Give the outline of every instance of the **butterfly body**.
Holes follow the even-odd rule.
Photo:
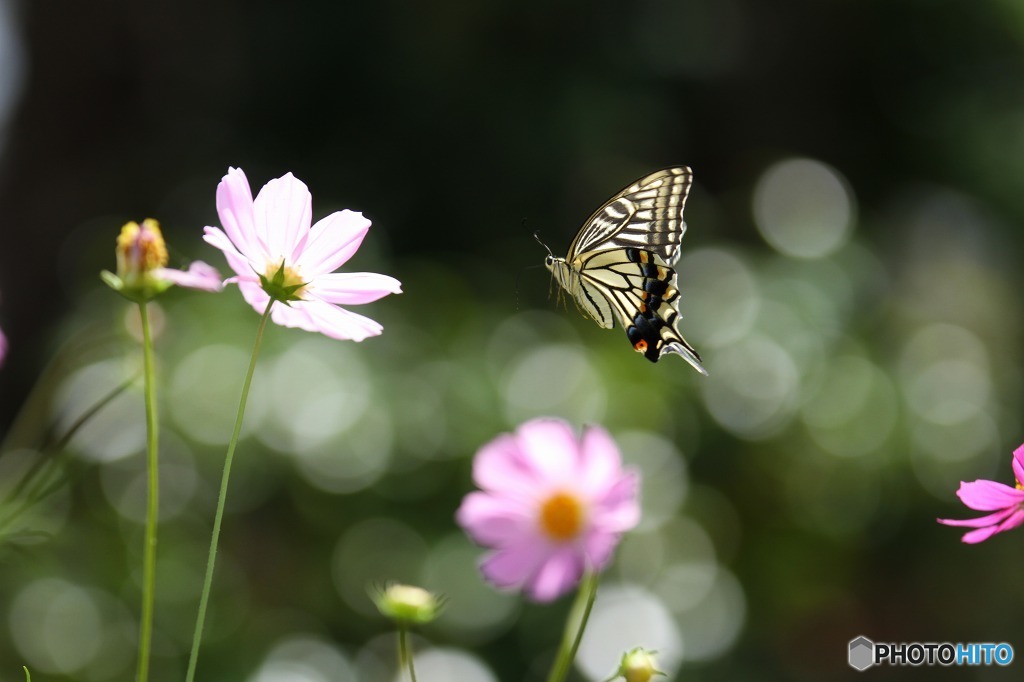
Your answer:
[[[679,242],[686,228],[682,213],[692,176],[688,167],[676,167],[658,171],[638,180],[617,194],[589,218],[573,241],[565,258],[548,254],[545,264],[561,287],[572,295],[579,308],[604,328],[613,328],[616,322],[621,325],[634,349],[653,362],[670,353],[679,354],[702,374],[706,374],[698,354],[677,331],[679,293],[673,266],[678,259]]]

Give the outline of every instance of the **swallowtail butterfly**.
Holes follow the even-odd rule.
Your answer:
[[[706,375],[699,355],[677,331],[679,291],[673,266],[679,258],[679,245],[686,228],[682,211],[693,178],[689,167],[674,167],[657,171],[638,180],[616,194],[587,220],[571,244],[565,259],[549,253],[544,263],[562,287],[572,295],[578,307],[604,328],[613,328],[617,320],[624,329],[633,348],[654,363],[666,354],[677,353],[698,371]]]

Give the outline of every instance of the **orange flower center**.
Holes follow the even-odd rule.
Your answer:
[[[562,542],[575,538],[582,529],[584,517],[584,506],[578,497],[570,493],[559,492],[546,499],[541,507],[540,516],[540,524],[543,531],[554,540]]]

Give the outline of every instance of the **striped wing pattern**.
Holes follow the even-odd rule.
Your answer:
[[[582,310],[604,328],[613,328],[617,321],[624,329],[635,350],[654,363],[666,354],[679,354],[698,371],[706,375],[698,354],[677,331],[679,293],[673,264],[678,260],[679,242],[685,229],[682,210],[692,177],[689,168],[679,167],[658,171],[632,184],[595,212],[574,240],[566,258],[549,257],[546,262],[558,281],[572,296]]]
[[[674,167],[655,172],[633,183],[618,193],[588,219],[570,246],[567,258],[570,262],[579,254],[611,248],[636,247],[651,251],[670,266],[678,260],[679,243],[686,228],[683,218],[683,209],[692,181],[692,173],[688,167]]]

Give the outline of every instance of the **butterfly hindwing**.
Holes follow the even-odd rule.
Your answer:
[[[589,278],[585,278],[576,270],[569,267],[562,259],[554,262],[554,272],[557,279],[564,289],[570,293],[579,308],[598,323],[603,328],[613,328],[615,324],[615,313],[603,287]]]
[[[692,177],[689,168],[679,167],[662,170],[642,178],[621,191],[593,214],[573,241],[566,258],[549,257],[546,262],[559,284],[571,294],[579,307],[602,327],[611,328],[617,322],[622,326],[635,350],[653,362],[670,353],[679,354],[701,373],[706,374],[696,352],[677,331],[679,293],[673,266],[678,259],[679,242],[685,229],[682,212]]]

